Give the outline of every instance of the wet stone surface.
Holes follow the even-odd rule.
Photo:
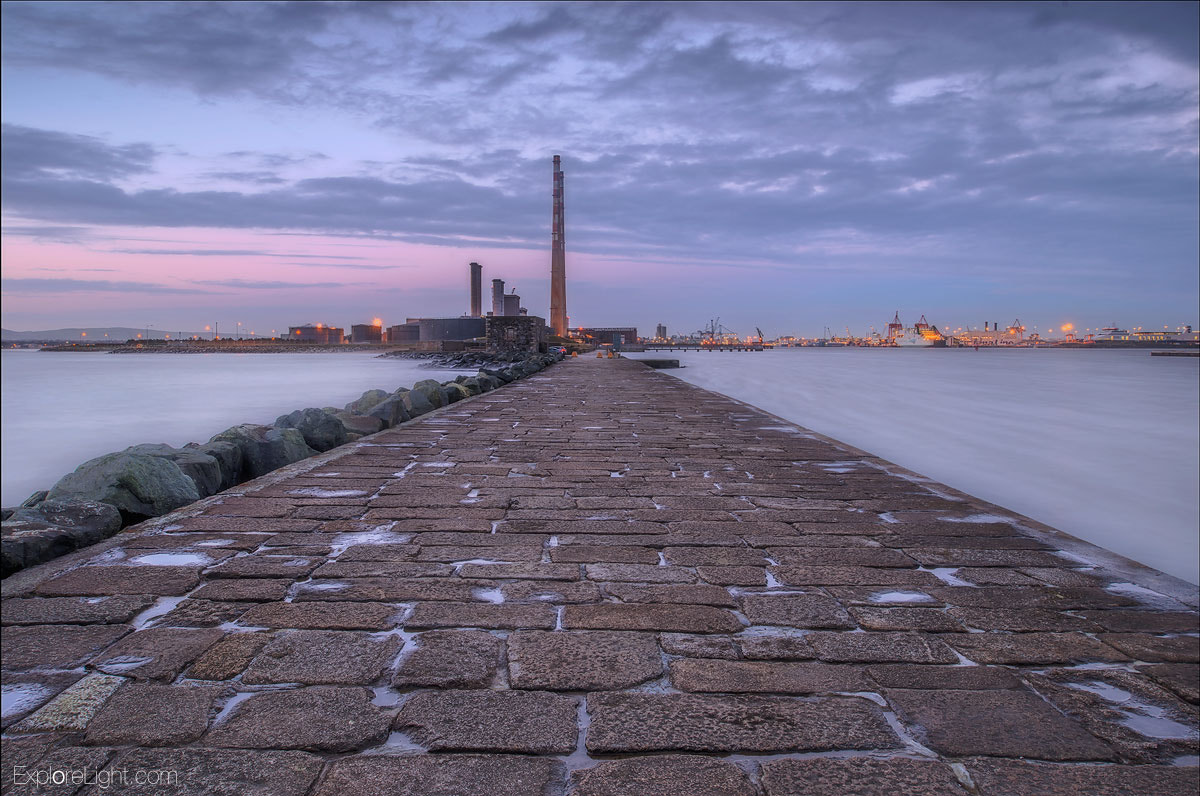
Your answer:
[[[560,632],[519,631],[508,636],[509,681],[512,688],[575,691],[611,690],[627,688],[657,677],[664,671],[661,656],[653,634],[596,631]]]
[[[451,631],[428,631],[417,635],[413,641],[415,649],[405,657],[391,682],[395,687],[479,688],[488,686],[495,675],[500,661],[501,640],[487,632],[476,630],[455,630]]]
[[[270,475],[164,521],[128,528],[101,550],[85,550],[6,578],[1,602],[4,795],[100,796],[117,788],[13,788],[11,765],[178,773],[172,784],[125,782],[119,792],[136,796],[903,796],[1195,796],[1200,755],[1200,621],[1194,593],[1058,554],[1059,536],[1021,530],[1028,521],[939,485],[900,477],[888,463],[628,360],[584,356],[329,452],[307,472]]]

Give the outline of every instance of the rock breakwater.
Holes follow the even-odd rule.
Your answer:
[[[445,382],[429,379],[390,391],[372,388],[343,407],[308,407],[279,416],[273,425],[241,424],[222,431],[203,443],[191,442],[179,448],[159,443],[140,444],[89,460],[58,481],[51,489],[35,493],[19,507],[3,509],[0,558],[2,577],[102,540],[126,527],[163,514],[314,455],[411,420],[445,406],[492,390],[539,371],[562,358],[556,354],[523,354],[472,360],[486,365],[470,376],[462,375]],[[464,368],[469,361],[461,354],[453,358]]]

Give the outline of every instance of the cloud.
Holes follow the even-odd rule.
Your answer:
[[[177,287],[154,283],[142,282],[98,280],[24,278],[4,278],[1,283],[4,294],[42,294],[51,295],[69,293],[111,292],[120,293],[157,294],[179,294],[186,295],[211,293],[212,292],[188,287]]]
[[[226,279],[222,280],[192,280],[193,284],[239,289],[262,290],[285,290],[323,288],[321,289],[353,286],[353,283],[330,282],[306,282],[302,283],[279,281],[261,281],[238,279]]]
[[[13,179],[26,179],[50,176],[56,176],[95,180],[114,180],[149,171],[156,153],[153,147],[145,143],[113,145],[95,137],[38,129],[6,123],[2,125],[2,161],[5,175]]]

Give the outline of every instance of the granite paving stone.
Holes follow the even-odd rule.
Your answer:
[[[388,577],[349,578],[313,580],[300,584],[296,589],[296,601],[305,601],[398,602],[420,600],[469,600],[473,598],[473,590],[491,585],[493,583],[446,577],[396,578]]]
[[[957,655],[938,637],[923,633],[878,632],[864,633],[840,633],[819,631],[808,635],[806,639],[819,659],[832,662],[852,662],[879,663],[896,662],[943,664],[958,662]],[[946,637],[957,640],[964,633]]]
[[[215,601],[219,600],[241,602],[276,602],[284,599],[293,581],[288,579],[271,578],[265,579],[245,578],[221,579],[206,583],[190,594],[191,598]]]
[[[315,687],[255,693],[237,704],[227,716],[210,730],[203,740],[206,746],[260,749],[287,749],[326,752],[347,752],[376,745],[386,738],[391,719],[387,712],[373,705],[371,691],[365,688],[319,686]]]
[[[874,631],[921,631],[943,633],[966,632],[964,625],[951,615],[936,608],[908,607],[850,607],[849,612],[854,621],[865,630]]]
[[[205,571],[205,577],[210,579],[229,578],[286,578],[297,579],[305,577],[320,563],[319,559],[293,556],[280,556],[257,554],[234,557]]]
[[[655,755],[600,762],[594,766],[574,772],[570,796],[632,796],[636,794],[654,794],[658,796],[755,796],[756,791],[747,774],[734,763],[696,755]]]
[[[101,672],[138,679],[157,680],[171,680],[200,655],[224,636],[224,631],[214,628],[194,629],[150,628],[130,634],[90,661],[89,666]]]
[[[1133,796],[1193,796],[1200,788],[1200,771],[1194,766],[1183,767],[1171,766],[1066,765],[1011,760],[979,759],[966,761],[964,765],[982,793],[988,796]]]
[[[501,640],[487,631],[469,630],[450,630],[446,631],[428,631],[417,635],[412,642],[416,647],[405,656],[392,679],[392,684],[397,687],[483,688],[492,681],[500,664]]]
[[[156,566],[84,566],[66,572],[41,583],[35,589],[37,594],[45,596],[105,596],[119,594],[146,595],[184,595],[200,582],[200,567]]]
[[[1164,663],[1137,666],[1137,670],[1147,675],[1185,700],[1193,704],[1200,703],[1200,665],[1183,663]]]
[[[1,625],[70,624],[74,625],[97,624],[118,624],[126,622],[153,604],[157,598],[151,595],[115,595],[100,597],[15,598],[3,601]]]
[[[1019,690],[925,690],[885,689],[885,696],[903,720],[915,728],[922,743],[940,753],[955,757],[982,755],[1005,757],[1024,757],[1048,760],[1108,760],[1114,757],[1113,750],[1031,692]]]
[[[965,634],[945,637],[948,643],[969,659],[978,663],[995,664],[1028,665],[1061,663],[1120,662],[1129,660],[1125,654],[1082,633],[1000,633],[990,632]]]
[[[739,650],[732,637],[726,636],[686,634],[682,633],[661,633],[658,638],[662,649],[667,654],[701,658],[734,659],[739,658]]]
[[[1139,661],[1152,662],[1167,662],[1196,663],[1200,662],[1200,637],[1188,635],[1170,636],[1161,636],[1142,633],[1103,633],[1096,636],[1102,642]]]
[[[922,689],[981,690],[1022,688],[1023,684],[1010,670],[997,666],[952,666],[892,664],[870,665],[866,673],[883,688]]]
[[[418,756],[375,755],[342,758],[331,764],[328,773],[314,792],[314,796],[461,796],[552,796],[561,778],[561,764],[550,758],[513,755],[431,754]]]
[[[240,625],[259,627],[329,630],[385,630],[399,625],[400,611],[396,606],[382,603],[360,602],[277,602],[255,605],[241,615]]]
[[[510,684],[512,688],[559,691],[592,691],[624,689],[655,678],[664,673],[662,660],[654,635],[645,633],[596,631],[568,632],[517,631],[509,635],[507,645]]]
[[[810,663],[687,659],[671,661],[670,670],[671,682],[680,690],[689,692],[805,694],[868,691],[873,688],[862,669],[854,666]]]
[[[575,749],[578,733],[576,700],[565,696],[535,691],[505,691],[472,690],[419,693],[407,701],[396,716],[393,727],[431,751],[482,751],[542,754],[567,754]]]
[[[103,706],[87,726],[85,742],[90,745],[133,746],[149,747],[182,745],[200,738],[207,728],[210,712],[217,693],[210,687],[174,687],[166,685],[130,682],[121,687]]]
[[[726,588],[713,585],[701,584],[675,585],[652,585],[621,583],[613,583],[605,586],[605,591],[623,602],[630,603],[662,603],[699,604],[733,608],[737,607],[737,603]]]
[[[185,673],[188,678],[213,681],[227,680],[235,677],[243,671],[271,638],[267,633],[246,632],[228,634],[202,654]]]
[[[789,594],[783,595],[761,594],[748,594],[740,598],[742,610],[753,625],[778,625],[803,628],[824,628],[853,629],[856,625],[844,608],[832,598],[819,594]]]
[[[375,638],[364,632],[308,630],[293,630],[277,634],[251,662],[242,679],[245,684],[286,683],[356,685],[365,685],[376,681],[399,650],[400,642],[394,637]]]
[[[3,653],[0,657],[0,664],[5,670],[22,671],[37,669],[72,669],[84,663],[100,651],[131,631],[131,627],[127,625],[32,625],[6,628],[3,632]]]
[[[589,753],[626,753],[659,751],[732,752],[772,753],[840,749],[887,749],[901,744],[876,706],[865,699],[836,698],[806,701],[774,697],[667,694],[604,693],[588,695],[587,708],[592,720],[585,742]]]
[[[323,762],[318,756],[301,752],[190,748],[166,749],[136,748],[117,757],[110,766],[112,782],[122,782],[120,792],[124,796],[261,796],[304,796],[320,774]],[[105,790],[93,789],[86,796],[100,796]],[[148,774],[140,781],[133,774],[140,771]],[[124,781],[117,779],[118,772],[127,772]]]
[[[585,565],[586,578],[595,581],[619,581],[641,583],[694,583],[697,579],[696,573],[689,569],[677,567],[631,564],[589,564]]]
[[[553,609],[540,605],[515,605],[455,602],[424,602],[417,604],[404,623],[405,628],[424,628],[457,627],[495,629],[553,629],[558,617]]]
[[[1100,626],[1089,619],[1064,612],[1039,609],[974,608],[950,608],[947,613],[963,624],[975,629],[989,631],[1032,632],[1059,632],[1070,631],[1093,632],[1100,630]]]
[[[577,603],[592,603],[601,601],[602,597],[600,586],[596,583],[588,581],[522,581],[503,582],[499,589],[504,601],[517,603],[539,602],[556,604]]]
[[[883,796],[890,793],[899,796],[967,796],[968,792],[958,780],[950,766],[940,761],[897,758],[885,760],[860,757],[843,759],[820,758],[805,760],[784,760],[770,761],[763,764],[761,777],[766,796]]]
[[[1123,633],[1200,633],[1200,614],[1193,612],[1167,612],[1143,610],[1125,610],[1116,609],[1101,611],[1086,611],[1080,612],[1084,618],[1108,631]]]
[[[904,569],[891,567],[843,566],[770,566],[770,571],[779,582],[791,586],[856,585],[930,586],[942,583],[933,573],[914,569]]]
[[[728,633],[740,630],[742,625],[735,615],[726,610],[701,605],[641,604],[604,603],[596,605],[570,605],[563,608],[562,627],[570,629],[643,630],[701,633]]]

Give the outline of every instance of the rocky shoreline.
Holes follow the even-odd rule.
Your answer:
[[[528,376],[562,359],[560,354],[471,355],[419,354],[411,358],[429,359],[431,368],[465,367],[483,364],[474,376],[460,376],[442,383],[430,378],[392,391],[371,389],[343,407],[304,408],[278,417],[273,425],[241,424],[222,431],[204,443],[189,443],[178,449],[165,444],[140,444],[92,459],[58,481],[50,490],[37,492],[18,507],[3,509],[0,537],[0,578],[100,541],[126,527],[169,512],[285,466]]]

